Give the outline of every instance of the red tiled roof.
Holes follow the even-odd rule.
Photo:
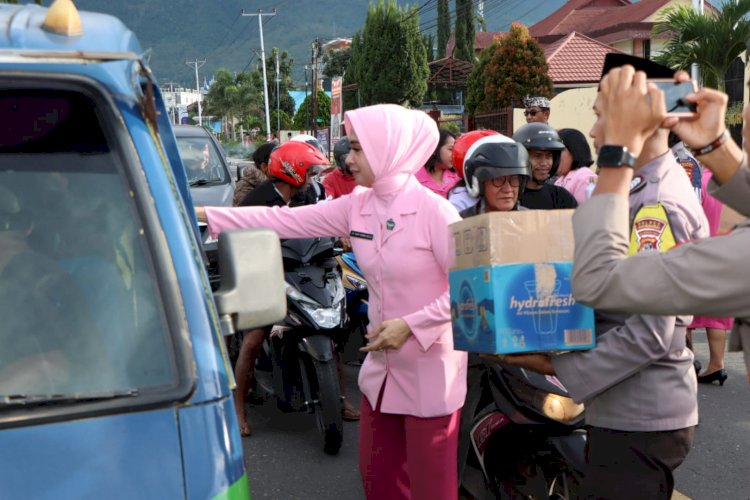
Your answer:
[[[570,83],[592,83],[599,82],[605,55],[610,52],[621,53],[621,51],[576,32],[573,32],[544,48],[545,55],[549,68],[549,75],[555,85]]]
[[[557,27],[567,20],[568,25],[578,14],[581,10],[595,8],[616,8],[631,4],[629,0],[569,0],[557,10],[544,19],[529,28],[531,36],[538,37],[553,34],[567,34],[572,30],[562,31]]]
[[[635,3],[628,0],[570,0],[549,16],[529,28],[530,34],[534,37],[541,40],[547,40],[576,31],[598,38],[599,32],[614,33],[620,31],[617,26],[623,26],[622,32],[632,29],[624,26],[642,22],[656,12],[669,4],[671,0],[641,0]],[[716,10],[709,2],[704,2],[707,9]]]

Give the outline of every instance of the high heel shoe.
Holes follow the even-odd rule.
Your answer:
[[[728,376],[727,371],[723,368],[708,374],[699,376],[697,378],[698,383],[709,384],[715,381],[719,382],[720,386],[723,386],[723,383],[727,380]]]

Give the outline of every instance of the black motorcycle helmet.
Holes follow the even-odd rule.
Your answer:
[[[484,185],[485,181],[504,176],[517,175],[521,176],[521,183],[518,194],[522,193],[531,174],[529,165],[528,154],[525,148],[519,144],[500,134],[495,134],[480,139],[474,143],[468,151],[464,163],[464,169],[466,185],[470,194],[475,197],[480,197],[484,195]]]
[[[534,122],[522,126],[513,134],[512,139],[525,147],[527,151],[532,150],[540,150],[551,151],[553,156],[553,164],[550,171],[550,178],[555,175],[559,166],[561,154],[565,147],[556,130],[548,125],[542,123]]]
[[[337,167],[346,175],[352,175],[348,167],[345,162],[346,158],[350,151],[350,145],[348,137],[344,136],[335,145],[333,151],[334,155],[334,159]]]

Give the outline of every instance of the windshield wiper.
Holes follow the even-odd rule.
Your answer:
[[[52,405],[61,405],[74,403],[104,401],[124,398],[135,397],[139,395],[139,390],[135,388],[123,390],[87,393],[51,394],[29,395],[22,394],[12,395],[4,395],[0,396],[0,407],[32,407]]]
[[[209,182],[211,182],[206,179],[197,179],[199,180],[190,181],[189,184],[191,186],[200,186],[208,184]]]

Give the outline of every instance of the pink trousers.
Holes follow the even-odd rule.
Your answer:
[[[455,500],[458,496],[457,460],[460,416],[461,409],[445,417],[423,418],[406,415],[382,413],[373,409],[367,398],[363,396],[360,407],[359,467],[367,500]]]

